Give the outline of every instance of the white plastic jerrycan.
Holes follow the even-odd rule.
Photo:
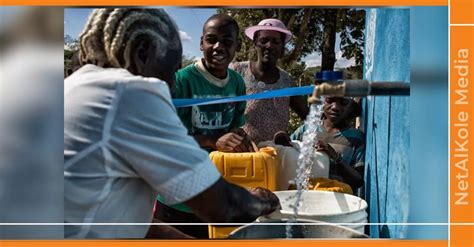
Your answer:
[[[297,167],[299,154],[300,154],[300,148],[302,144],[300,141],[292,141],[292,147],[274,144],[274,141],[266,141],[258,144],[259,147],[264,147],[268,146],[273,147],[276,149],[278,156],[278,164],[277,175],[278,173],[277,191],[287,190],[290,184],[290,181],[294,179],[296,176]],[[328,155],[324,152],[315,151],[313,158],[313,166],[311,170],[310,178],[323,177],[328,179],[329,173],[329,168],[330,164]]]

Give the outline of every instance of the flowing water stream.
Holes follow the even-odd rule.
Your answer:
[[[321,124],[322,109],[323,105],[323,101],[311,104],[309,113],[305,121],[307,128],[303,135],[302,145],[298,159],[296,176],[292,183],[296,184],[297,191],[294,197],[288,198],[291,199],[295,198],[294,204],[290,206],[293,210],[294,214],[289,220],[286,226],[286,237],[291,239],[292,235],[292,224],[295,223],[298,217],[298,209],[300,205],[302,193],[307,190],[309,178],[313,164],[314,147],[315,141],[317,138],[318,128]]]

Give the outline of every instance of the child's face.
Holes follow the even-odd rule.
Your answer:
[[[323,109],[325,117],[332,122],[336,124],[342,122],[346,120],[351,116],[353,115],[351,111],[352,111],[352,99],[341,97],[326,97],[324,103]]]
[[[235,27],[228,24],[223,26],[223,21],[219,19],[215,19],[208,22],[205,26],[203,32],[203,36],[201,37],[200,50],[203,51],[204,59],[208,68],[212,71],[226,71],[228,66],[232,60],[234,56],[236,51],[240,48],[237,37],[237,31]]]

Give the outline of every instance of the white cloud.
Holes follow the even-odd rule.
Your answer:
[[[304,58],[303,60],[305,63],[307,68],[312,67],[321,66],[321,55],[317,53],[312,53]]]
[[[338,59],[335,64],[335,67],[338,68],[345,68],[350,67],[355,65],[355,60],[356,59],[352,58],[348,60],[344,58],[340,59]]]
[[[338,51],[336,54],[336,60],[335,67],[338,68],[345,68],[350,67],[355,65],[355,60],[356,59],[352,58],[348,60],[347,59],[342,57],[343,52],[342,51]]]
[[[181,41],[184,42],[188,41],[191,42],[192,40],[191,36],[189,35],[185,32],[180,30],[179,33]]]
[[[337,53],[336,51],[336,57],[335,68],[345,68],[356,65],[355,64],[355,60],[356,59],[352,58],[348,60],[347,59],[342,57],[343,52],[342,51],[338,51]],[[321,66],[322,58],[321,54],[315,52],[305,57],[303,60],[306,64],[306,68],[312,67]]]

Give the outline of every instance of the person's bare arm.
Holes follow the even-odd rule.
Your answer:
[[[220,151],[227,152],[254,152],[258,151],[255,144],[251,141],[247,134],[240,128],[232,129],[229,133],[222,135],[194,135],[195,140],[198,142],[201,148],[207,148]]]
[[[194,135],[193,137],[198,143],[201,148],[204,148],[216,150],[216,144],[217,140],[223,135]]]
[[[342,177],[343,181],[344,181],[352,187],[357,188],[361,187],[364,183],[364,166],[355,168],[351,166],[347,165],[343,165],[342,160],[340,163],[336,163],[336,169],[338,170]]]
[[[291,97],[290,98],[290,105],[291,109],[303,120],[307,118],[306,117],[309,113],[309,108],[307,103],[303,96],[293,96]]]
[[[252,190],[252,193],[243,188],[227,182],[221,177],[217,182],[208,189],[191,199],[185,202],[185,204],[192,208],[194,213],[200,218],[207,222],[218,222],[222,223],[231,222],[237,223],[252,222],[259,216],[269,214],[281,206],[280,205],[278,198],[268,190],[260,188]]]
[[[348,164],[344,164],[344,162],[341,158],[340,154],[335,151],[330,145],[322,141],[318,141],[316,145],[316,150],[326,152],[330,159],[334,161],[335,166],[337,170],[341,175],[344,182],[348,184],[353,188],[357,188],[361,187],[364,183],[364,166],[355,168]]]

